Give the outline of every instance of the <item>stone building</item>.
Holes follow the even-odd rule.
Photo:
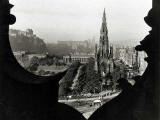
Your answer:
[[[95,57],[94,54],[88,54],[84,55],[73,55],[63,56],[63,59],[64,63],[69,64],[74,63],[72,62],[78,61],[83,64],[83,63],[87,63],[89,58],[92,58],[90,57],[94,58]]]
[[[19,35],[22,36],[20,35],[24,36],[31,37],[37,37],[35,36],[37,35],[33,34],[33,30],[31,29],[26,29],[26,31],[18,30],[14,29],[10,29],[9,32],[10,37],[11,36],[15,36],[15,37]]]
[[[93,40],[77,41],[58,41],[57,45],[58,44],[59,45],[68,46],[73,50],[67,55],[63,56],[63,62],[67,64],[70,64],[76,61],[78,61],[83,64],[83,63],[87,63],[89,58],[95,58],[94,49],[95,49],[93,44],[95,44],[95,41],[93,37]]]
[[[112,81],[110,78],[112,78],[111,75],[111,74],[113,71],[114,62],[113,61],[113,46],[109,46],[108,33],[107,25],[106,20],[106,16],[105,9],[103,14],[102,21],[102,25],[100,31],[100,33],[99,46],[96,45],[95,50],[95,57],[96,59],[95,66],[98,66],[94,68],[96,68],[98,72],[101,77],[103,83],[107,83],[107,85],[110,85]]]
[[[105,9],[103,14],[102,21],[102,25],[100,30],[100,34],[99,45],[96,44],[95,47],[95,60],[96,58],[95,65],[95,71],[96,69],[101,78],[102,82],[107,89],[112,89],[116,88],[116,83],[119,78],[128,78],[128,76],[133,76],[138,74],[139,73],[140,63],[140,58],[141,56],[135,51],[134,47],[127,47],[121,46],[113,48],[114,45],[111,45],[109,42],[108,35],[108,31],[107,27]],[[129,75],[132,74],[134,75]]]
[[[100,32],[99,46],[96,46],[95,50],[96,58],[98,69],[98,71],[101,76],[105,76],[106,74],[110,72],[110,68],[113,58],[113,48],[111,45],[109,49],[109,47],[108,32],[106,20],[106,18],[105,9],[104,11],[102,20],[102,24]]]

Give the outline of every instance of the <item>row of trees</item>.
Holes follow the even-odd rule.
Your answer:
[[[86,93],[96,93],[94,92],[99,93],[100,91],[100,85],[101,87],[100,83],[101,85],[100,77],[96,71],[94,70],[95,62],[94,58],[90,58],[88,61],[88,63],[83,67],[82,68],[81,73],[78,80],[77,85],[73,91],[75,91],[73,92],[77,94]]]
[[[68,72],[60,84],[60,94],[58,95],[62,96],[75,95],[75,96],[89,93],[97,93],[101,92],[102,88],[102,79],[98,73],[94,70],[95,62],[94,58],[90,58],[86,64],[85,65],[81,65],[78,62],[73,64],[70,68]],[[118,89],[118,85],[116,88],[115,84],[118,79],[122,78],[126,78],[126,74],[125,67],[126,67],[123,63],[117,62],[119,63],[114,63],[114,67],[113,72],[107,74],[106,78],[105,79],[105,84],[103,84],[103,90],[106,89]],[[77,70],[81,70],[79,72],[78,78],[75,82],[74,79],[75,77],[78,72],[77,71]],[[107,82],[109,80],[110,82],[109,86]]]
[[[74,79],[77,73],[77,71],[80,65],[81,65],[80,62],[77,61],[73,63],[68,70],[66,74],[60,82],[59,93],[60,96],[68,96],[66,95],[72,94],[72,90],[71,89],[73,82]]]
[[[59,61],[59,58],[56,56],[51,56],[47,55],[47,56],[43,58],[39,58],[35,56],[31,58],[29,66],[26,66],[26,69],[32,72],[37,71],[38,67],[38,66],[42,65],[42,66],[46,65],[49,66],[55,64],[53,65],[60,66],[65,65],[65,63]]]
[[[80,65],[81,64],[77,62],[72,65],[60,84],[60,88],[59,93],[60,96],[66,96],[71,94],[74,95],[78,95],[88,93],[99,93],[101,88],[101,83],[100,78],[98,74],[94,69],[94,67],[95,63],[94,58],[91,58],[89,59],[87,64],[81,66],[81,68]],[[80,68],[80,70],[78,78],[75,85],[75,82],[73,81],[77,73],[77,71],[79,67],[80,67]],[[74,83],[74,88],[71,89],[71,88]]]

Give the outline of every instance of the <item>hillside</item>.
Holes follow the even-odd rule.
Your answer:
[[[10,40],[10,44],[12,49],[14,52],[19,51],[27,51],[33,53],[43,53],[47,52],[46,44],[45,43],[42,39],[38,37],[32,36],[19,35],[17,34],[16,36],[12,36],[12,35],[9,36]]]

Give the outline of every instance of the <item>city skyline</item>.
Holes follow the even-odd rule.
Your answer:
[[[26,1],[19,1],[21,0],[13,1],[11,0],[10,2],[15,5],[15,6],[11,12],[17,16],[17,22],[12,26],[10,28],[20,29],[24,30],[28,28],[32,28],[39,37],[43,38],[47,42],[51,43],[60,40],[86,40],[95,37],[96,41],[99,41],[99,33],[102,15],[104,8],[106,9],[107,26],[109,31],[108,35],[111,42],[116,41],[131,41],[136,42],[141,41],[150,29],[144,22],[143,19],[147,14],[147,13],[151,7],[151,1],[147,0],[147,1],[141,0],[143,1],[129,1],[125,0],[121,1],[114,0],[110,1],[98,0],[94,0],[91,2],[90,0],[86,1],[75,0],[75,1],[71,0],[67,1],[62,0],[58,1],[52,1],[48,0],[47,2],[41,2],[36,0],[31,2],[30,0]]]

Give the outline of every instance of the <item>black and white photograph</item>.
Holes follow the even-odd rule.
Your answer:
[[[159,62],[160,56],[160,3],[158,0],[44,0],[0,0],[0,29],[0,67],[0,120],[87,120],[160,120],[160,94],[160,66]]]

